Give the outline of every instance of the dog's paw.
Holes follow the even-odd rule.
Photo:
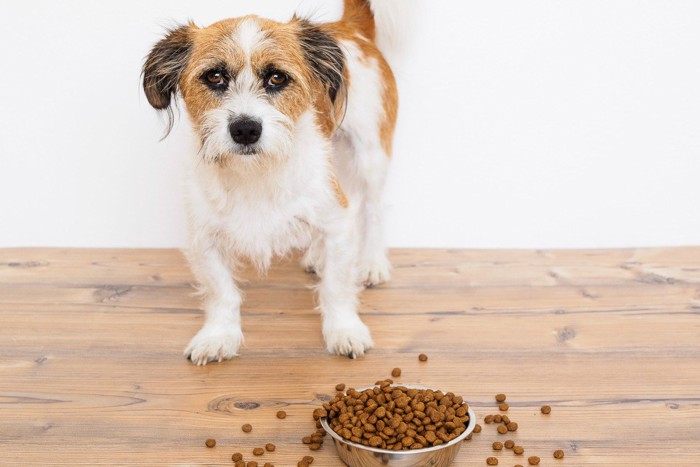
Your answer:
[[[364,261],[364,264],[361,264],[359,277],[361,282],[364,286],[369,288],[386,282],[390,279],[391,264],[385,255],[381,255]]]
[[[341,320],[330,323],[324,323],[324,337],[327,347],[328,353],[344,356],[353,359],[361,356],[374,345],[370,332],[367,326],[356,315],[350,320]]]
[[[215,361],[220,362],[229,359],[238,355],[238,351],[243,342],[243,335],[240,327],[233,327],[225,329],[218,326],[205,326],[194,336],[184,351],[184,355],[197,365],[206,365],[207,363]]]

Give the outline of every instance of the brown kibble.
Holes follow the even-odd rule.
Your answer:
[[[235,467],[246,467],[246,463],[245,461],[241,459],[242,460],[235,461],[234,466]]]
[[[500,403],[505,401],[506,399],[506,395],[501,393],[497,394],[496,394],[495,398],[497,402],[499,402]]]
[[[551,412],[551,407],[547,405],[545,405],[541,407],[541,413],[544,414],[550,414]]]
[[[420,354],[418,358],[420,360],[418,361],[424,362],[428,360],[428,358],[426,354]]]
[[[302,461],[308,463],[308,464],[312,464],[314,460],[314,457],[309,455],[302,457]]]
[[[486,460],[487,465],[498,465],[498,459],[495,457],[488,457]]]
[[[520,446],[517,445],[513,447],[513,452],[517,455],[522,455],[524,452],[524,448]]]
[[[399,368],[394,368],[391,373],[391,374],[393,377],[397,377],[401,376],[401,369]]]
[[[285,411],[283,410],[281,410],[276,413],[276,417],[279,419],[285,419],[287,415]]]
[[[269,452],[274,452],[276,448],[276,446],[275,445],[271,443],[267,443],[265,446],[265,449]]]
[[[319,450],[321,447],[321,445],[316,443],[313,443],[309,445],[309,449],[312,450]]]
[[[488,415],[484,418],[484,422],[487,424],[489,424],[493,423],[494,419],[494,415]]]
[[[309,467],[309,463],[302,460],[297,463],[297,467]]]
[[[511,422],[506,425],[507,429],[507,430],[512,432],[517,431],[518,427],[518,424],[515,422]]]
[[[263,467],[275,467],[274,464],[270,463],[271,462],[266,462]]]
[[[507,424],[511,422],[510,418],[506,415],[502,415],[501,419],[503,423],[507,425]]]
[[[517,464],[513,467],[524,467],[520,464]]]
[[[232,456],[232,460],[233,462],[237,462],[243,460],[243,455],[240,453],[234,453]]]
[[[528,458],[528,463],[531,465],[538,465],[540,462],[540,458],[537,456],[532,456]]]
[[[513,440],[506,440],[504,444],[505,448],[510,449],[512,449],[515,445]]]
[[[207,439],[205,442],[206,447],[211,448],[215,447],[216,443],[216,440],[212,439]]]
[[[492,445],[493,450],[498,450],[498,451],[502,450],[504,446],[503,443],[499,442],[494,442]]]
[[[500,434],[505,434],[508,432],[508,428],[506,426],[500,425],[499,427],[498,425],[497,432]]]
[[[505,403],[501,403],[500,405],[499,403],[499,410],[502,411],[507,411],[509,408],[509,404]]]
[[[246,466],[247,467],[258,467],[258,465],[257,461],[249,461]]]
[[[493,421],[496,423],[501,423],[502,421],[502,415],[498,414],[500,415],[494,415]]]
[[[257,456],[261,456],[264,454],[265,450],[262,448],[254,448],[252,452],[253,452],[253,455]]]
[[[557,450],[553,452],[553,457],[557,459],[561,459],[564,458],[564,451],[562,450]]]
[[[319,420],[319,419],[327,416],[327,412],[325,409],[321,408],[318,408],[313,411],[313,416],[314,420]]]
[[[346,386],[344,383],[340,383],[335,386],[336,391],[337,391],[341,392],[345,390]]]
[[[480,433],[482,429],[481,425],[477,424],[476,424],[473,430],[474,433]]]
[[[302,443],[305,444],[311,444],[311,436],[306,436],[302,438]]]
[[[241,428],[243,432],[244,432],[248,433],[252,431],[252,425],[248,424],[243,424]]]

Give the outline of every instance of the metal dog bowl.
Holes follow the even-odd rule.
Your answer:
[[[324,429],[333,439],[338,455],[345,464],[350,467],[448,467],[457,455],[465,439],[473,430],[476,424],[476,418],[471,406],[468,410],[469,420],[466,430],[457,437],[449,442],[441,445],[420,449],[398,451],[374,448],[346,440],[333,431],[328,424],[327,417],[322,417],[320,421]],[[435,389],[406,385],[400,385],[408,388],[419,389]],[[372,387],[358,388],[357,391],[361,392]]]

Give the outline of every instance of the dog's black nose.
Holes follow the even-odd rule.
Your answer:
[[[235,142],[244,145],[249,145],[258,141],[262,132],[262,124],[258,121],[248,118],[241,118],[231,123],[229,129],[231,136]]]

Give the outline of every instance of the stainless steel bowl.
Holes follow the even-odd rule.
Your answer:
[[[345,464],[350,467],[448,467],[457,455],[465,439],[473,430],[476,424],[476,418],[471,406],[468,410],[469,420],[466,430],[456,438],[449,442],[438,446],[421,449],[397,451],[374,448],[345,440],[331,429],[326,417],[319,419],[325,430],[333,439],[338,455]],[[421,389],[433,389],[418,386],[400,385],[408,388]],[[360,392],[369,388],[357,388]]]

